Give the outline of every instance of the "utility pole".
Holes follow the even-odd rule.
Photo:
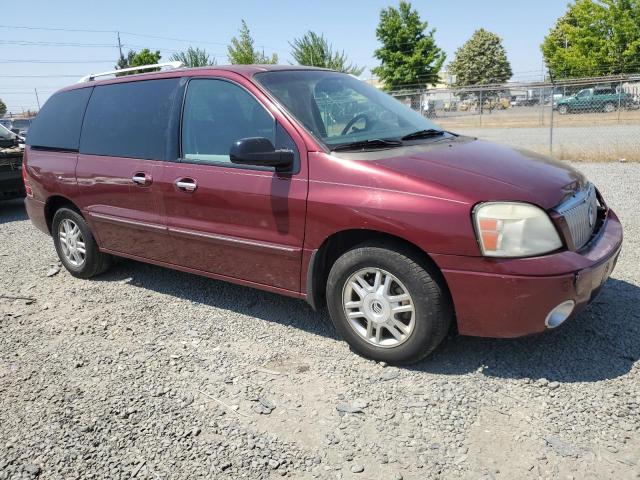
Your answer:
[[[117,37],[119,53],[120,57],[118,58],[123,58],[122,47],[119,31],[115,33],[117,33]]]
[[[34,90],[37,102],[38,110],[40,110],[40,104],[38,95],[37,88],[34,88]]]
[[[551,157],[553,154],[554,129],[554,92],[555,94],[554,77],[550,70],[549,74],[551,85],[551,105],[550,120],[549,143],[549,153]]]

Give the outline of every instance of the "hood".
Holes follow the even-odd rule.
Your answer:
[[[383,178],[386,187],[414,193],[424,193],[472,204],[484,201],[521,201],[535,204],[545,209],[553,208],[584,185],[586,181],[582,174],[570,166],[541,155],[467,137],[454,137],[447,139],[394,149],[343,154],[339,152],[341,157],[356,160],[367,160],[374,169],[379,171],[382,177],[376,181],[373,175],[368,182],[378,184]]]

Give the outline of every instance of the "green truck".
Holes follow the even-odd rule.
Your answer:
[[[615,111],[620,108],[629,108],[633,103],[633,95],[623,92],[619,92],[612,88],[588,88],[579,91],[577,94],[557,101],[555,107],[558,111],[562,115],[574,112],[593,112],[597,111],[610,113]]]

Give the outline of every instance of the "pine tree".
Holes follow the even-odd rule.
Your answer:
[[[271,57],[268,57],[254,47],[254,41],[250,34],[250,32],[245,20],[242,20],[239,34],[239,38],[233,37],[231,43],[228,47],[228,57],[231,64],[277,64],[278,60],[277,54],[273,53]]]
[[[180,61],[187,67],[203,67],[217,64],[215,58],[211,58],[207,52],[199,48],[194,48],[190,46],[187,50],[175,53],[170,58],[171,61]]]
[[[295,39],[290,45],[292,48],[292,56],[298,64],[302,65],[313,66],[330,69],[359,76],[364,70],[364,68],[349,62],[345,52],[334,51],[332,47],[324,37],[312,31],[308,31],[301,39]]]
[[[512,69],[507,57],[501,38],[495,34],[484,29],[478,29],[469,40],[456,51],[455,57],[448,68],[448,73],[456,76],[455,85],[461,86],[494,84],[503,83],[510,79],[512,75]]]

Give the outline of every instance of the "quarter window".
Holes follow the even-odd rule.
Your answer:
[[[191,162],[209,164],[230,163],[229,153],[233,142],[243,138],[262,137],[269,139],[276,147],[285,139],[286,133],[278,129],[280,134],[276,136],[276,122],[266,109],[250,94],[242,88],[228,81],[212,79],[194,79],[189,82],[183,111],[182,132],[182,154],[184,159]]]
[[[80,152],[86,154],[160,160],[165,159],[166,146],[169,140],[167,135],[170,115],[179,78],[120,83],[95,87],[86,112],[80,144]]]
[[[77,151],[79,146],[80,133],[83,117],[92,88],[81,88],[54,94],[44,105],[33,122],[27,135],[27,144],[36,147]]]

